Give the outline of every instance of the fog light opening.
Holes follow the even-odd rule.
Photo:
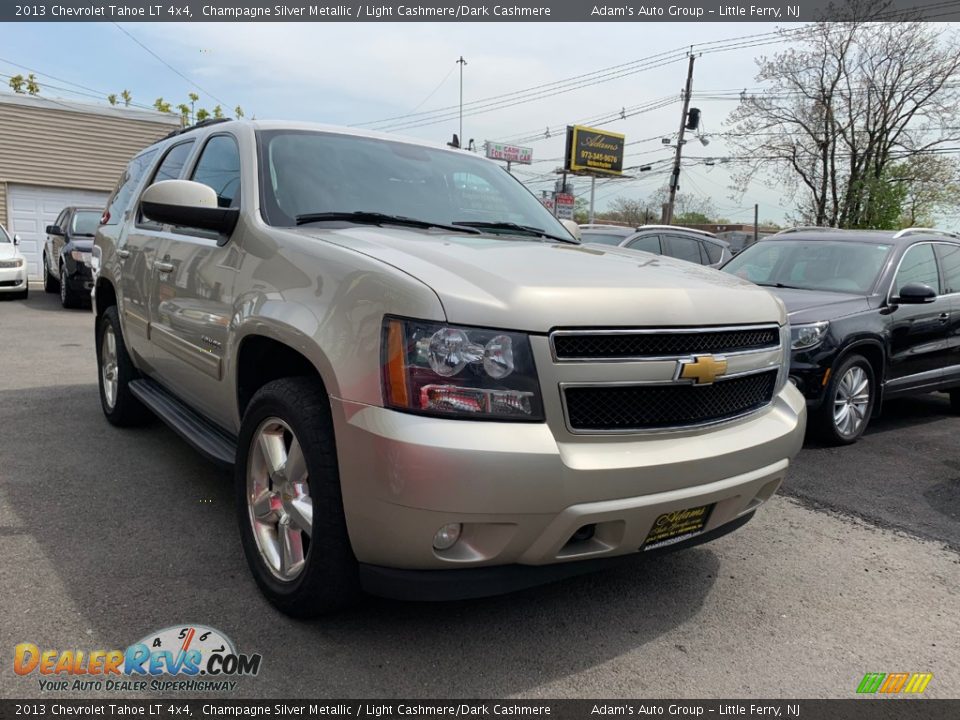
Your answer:
[[[596,524],[589,524],[581,527],[573,534],[568,542],[571,543],[576,543],[585,542],[593,538],[595,534],[596,528]]]
[[[434,537],[433,542],[433,548],[438,551],[448,550],[459,540],[462,530],[462,524],[458,523],[449,523],[439,528]]]

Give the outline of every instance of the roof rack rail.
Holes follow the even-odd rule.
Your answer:
[[[193,125],[175,129],[161,139],[168,139],[184,133],[212,125],[231,121],[231,118],[210,118],[195,123]]]
[[[960,239],[960,233],[932,228],[914,227],[900,230],[892,238],[897,239],[911,235],[926,234],[938,235],[951,237],[956,239]]]
[[[645,224],[636,229],[638,230],[659,229],[663,229],[678,230],[695,233],[706,235],[710,237],[717,237],[714,233],[696,228],[665,224]]]
[[[815,232],[821,232],[842,231],[842,229],[833,227],[823,226],[797,226],[795,227],[785,228],[774,234],[779,235],[788,234],[798,232],[806,232],[810,231]]]

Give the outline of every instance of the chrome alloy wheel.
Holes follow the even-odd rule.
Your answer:
[[[116,403],[118,383],[118,371],[116,339],[112,326],[106,322],[101,342],[101,349],[100,360],[103,390],[104,398],[108,407],[112,410]]]
[[[312,531],[313,506],[308,484],[306,462],[300,443],[288,425],[280,418],[270,417],[262,422],[253,436],[247,466],[247,504],[255,542],[264,563],[277,579],[288,582],[296,579],[304,569]]]
[[[866,421],[866,417],[870,402],[870,383],[868,375],[862,367],[855,365],[848,369],[839,382],[834,400],[834,423],[838,432],[848,437],[856,435]]]

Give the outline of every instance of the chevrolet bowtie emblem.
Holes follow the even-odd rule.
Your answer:
[[[727,370],[727,360],[721,357],[715,357],[711,355],[700,355],[689,359],[680,360],[678,364],[677,379],[691,380],[695,385],[710,385],[719,377],[725,374]]]

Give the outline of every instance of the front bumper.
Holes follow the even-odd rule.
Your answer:
[[[78,261],[72,261],[64,266],[67,287],[72,290],[80,292],[85,291],[90,291],[93,286],[93,281],[92,270],[86,263]]]
[[[803,396],[789,384],[766,410],[734,423],[694,432],[623,436],[585,436],[557,441],[548,425],[461,421],[423,417],[336,399],[332,401],[347,526],[355,555],[366,566],[407,570],[445,570],[499,566],[542,566],[634,554],[641,548],[656,518],[665,512],[715,504],[701,538],[749,515],[775,492],[803,441],[806,414]],[[435,532],[446,523],[462,523],[462,538],[450,549],[439,552],[432,547]],[[575,541],[571,536],[587,524],[595,527],[591,538]]]
[[[22,292],[28,288],[28,277],[26,264],[17,268],[0,268],[0,292]]]

